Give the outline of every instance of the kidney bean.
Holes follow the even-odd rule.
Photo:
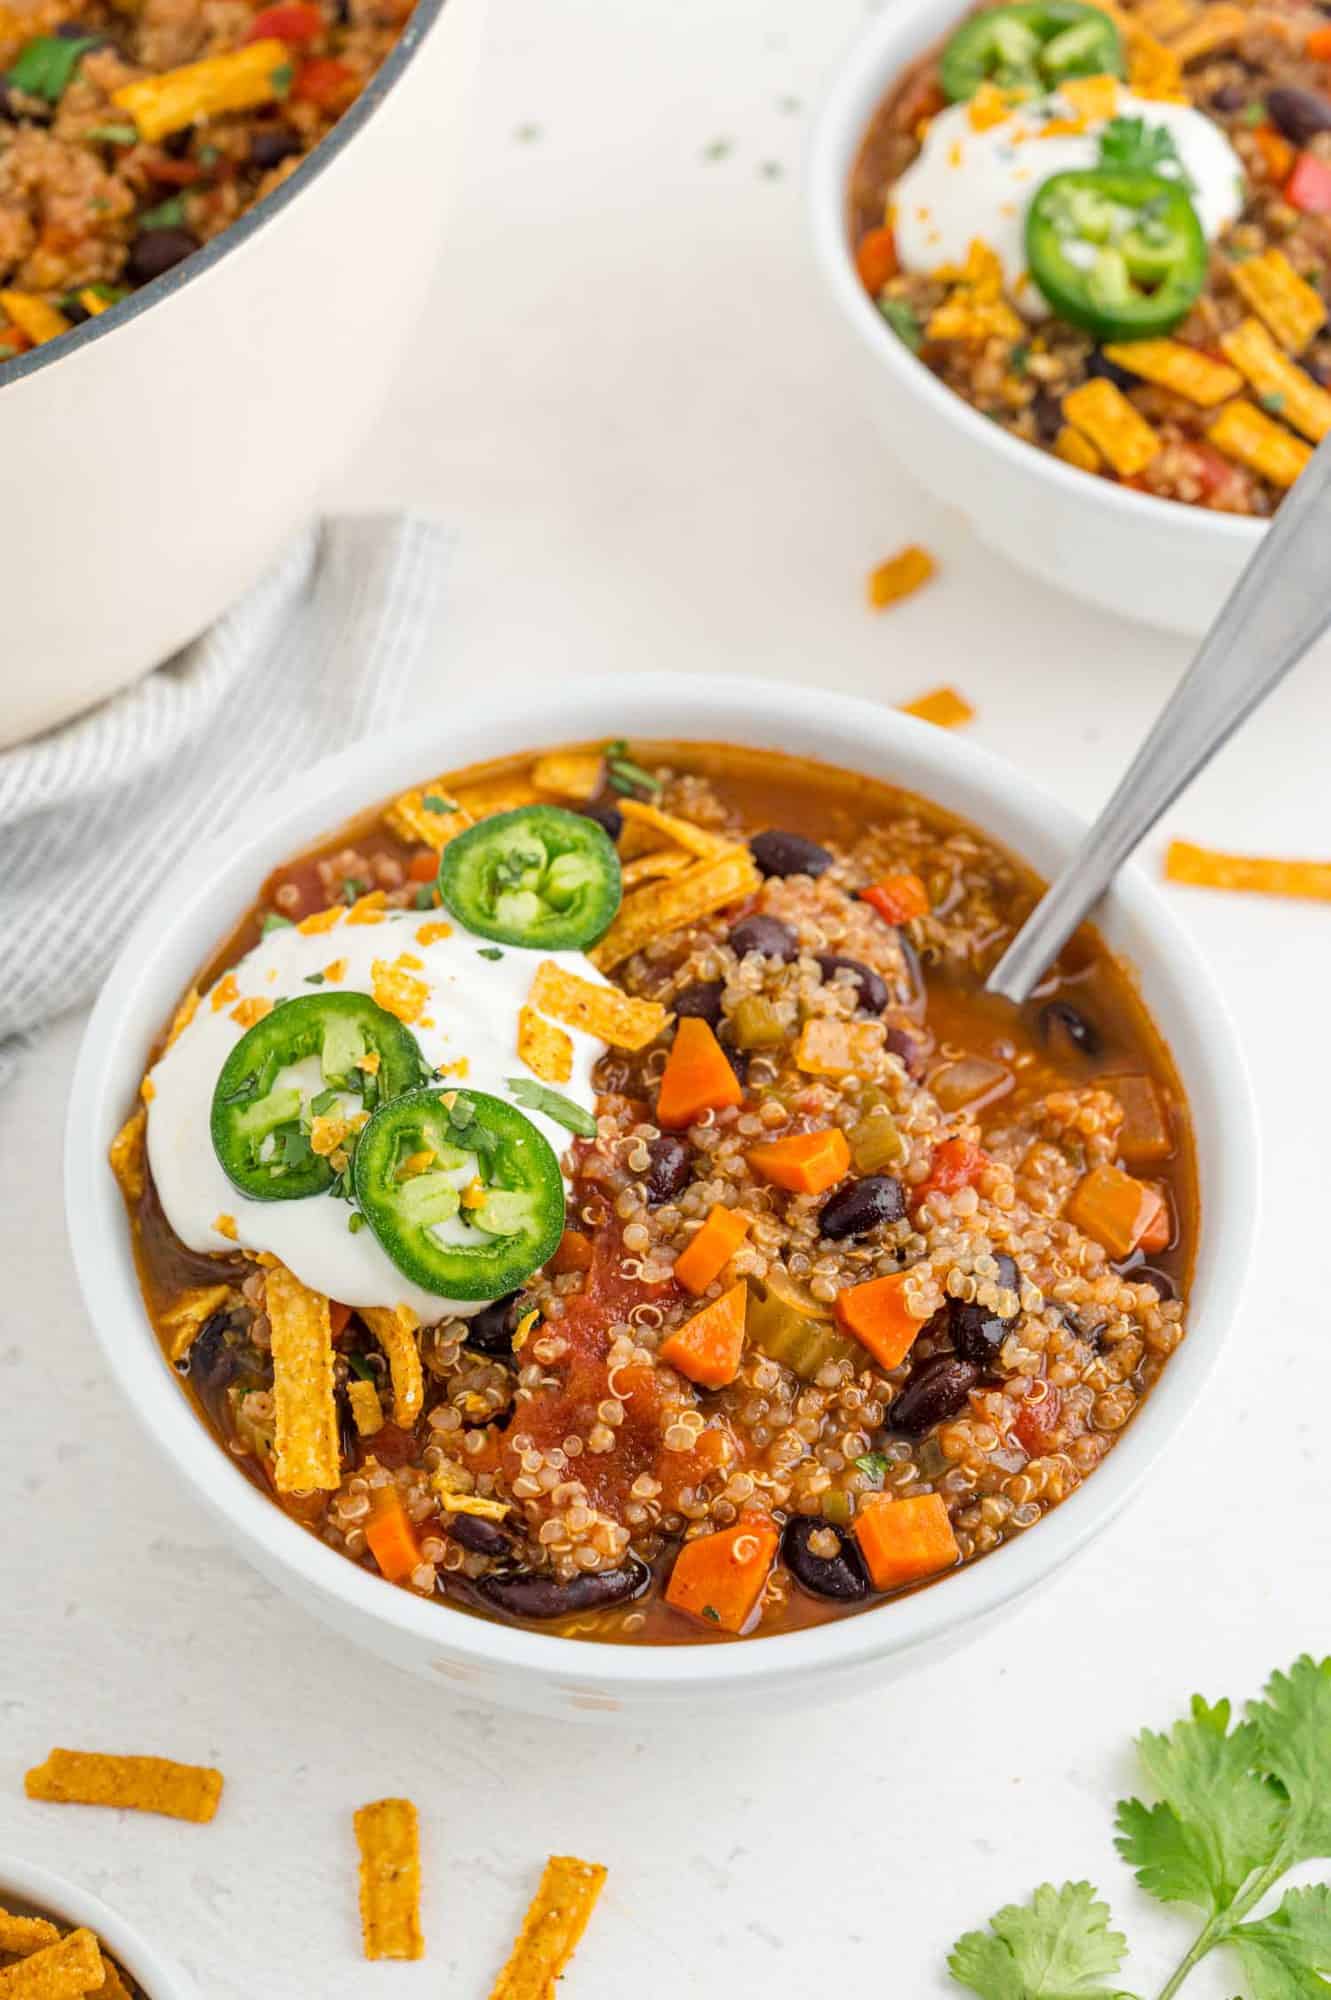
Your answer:
[[[981,1370],[992,1369],[1005,1336],[1017,1322],[1018,1314],[1005,1321],[988,1308],[975,1303],[952,1299],[948,1305],[949,1330],[953,1346],[957,1354]],[[1014,1260],[1005,1253],[999,1253],[995,1260],[999,1267],[999,1281],[1005,1290],[1020,1291],[1020,1275]]]
[[[465,1346],[495,1359],[506,1360],[511,1359],[513,1336],[527,1304],[523,1294],[516,1292],[486,1304],[481,1311],[466,1322]]]
[[[469,1551],[487,1557],[501,1557],[510,1554],[512,1545],[510,1536],[499,1524],[484,1518],[463,1513],[449,1515],[446,1524],[448,1535]]]
[[[797,1583],[812,1596],[844,1602],[861,1599],[868,1594],[869,1580],[858,1546],[850,1534],[817,1517],[794,1516],[787,1524],[782,1537],[782,1558]],[[838,1553],[830,1556],[817,1553],[809,1546],[814,1535],[834,1537]]]
[[[692,1150],[684,1139],[674,1134],[663,1134],[649,1145],[650,1164],[643,1182],[649,1205],[655,1206],[670,1200],[682,1192],[689,1182],[693,1157]]]
[[[1331,100],[1317,92],[1303,88],[1281,85],[1268,90],[1265,99],[1268,115],[1280,132],[1297,145],[1304,145],[1319,133],[1331,129]]]
[[[740,958],[752,953],[784,963],[793,962],[799,955],[799,945],[796,933],[790,926],[771,916],[761,913],[754,913],[741,919],[731,930],[727,941]]]
[[[145,284],[174,267],[201,247],[198,238],[187,228],[172,228],[142,230],[131,242],[126,266],[127,274],[135,284]]]
[[[564,1584],[548,1576],[523,1572],[483,1577],[474,1586],[476,1592],[488,1603],[516,1618],[546,1620],[629,1601],[646,1591],[651,1579],[647,1566],[634,1558],[620,1568],[578,1575]]]
[[[923,1074],[925,1065],[924,1051],[918,1039],[908,1031],[896,1026],[891,1026],[886,1030],[885,1045],[889,1053],[896,1055],[901,1061],[908,1076],[917,1081]]]
[[[963,1357],[943,1354],[923,1363],[915,1370],[889,1410],[886,1420],[886,1427],[918,1437],[936,1424],[954,1416],[964,1407],[969,1391],[979,1379],[980,1370]]]
[[[249,144],[249,163],[253,168],[264,171],[269,170],[291,155],[301,150],[302,142],[300,136],[289,126],[279,124],[258,128],[251,136]]]
[[[1095,1058],[1100,1054],[1103,1046],[1100,1033],[1085,1015],[1065,1000],[1052,1000],[1039,1009],[1038,1028],[1041,1040],[1048,1044],[1058,1035],[1065,1037],[1080,1053],[1089,1058]]]
[[[749,842],[751,853],[761,873],[769,877],[785,877],[798,875],[821,876],[832,864],[833,857],[827,850],[803,836],[789,831],[774,829],[755,835]]]
[[[831,981],[839,971],[850,973],[857,991],[857,1005],[863,1011],[880,1016],[887,1006],[890,996],[886,982],[877,972],[853,958],[831,953],[817,955],[817,961],[824,979]]]
[[[682,989],[672,1002],[676,1016],[701,1018],[714,1028],[719,1024],[722,1014],[722,1002],[724,983],[720,980],[694,982]]]
[[[1222,86],[1213,93],[1210,102],[1213,109],[1226,113],[1242,110],[1247,104],[1251,95],[1250,89],[1242,83],[1230,83]]]
[[[819,1218],[820,1234],[834,1240],[863,1235],[878,1227],[900,1220],[905,1215],[905,1200],[901,1183],[891,1176],[873,1175],[850,1183],[834,1192],[824,1205]]]
[[[617,842],[623,830],[623,813],[612,798],[602,798],[587,802],[578,808],[580,814],[593,820],[603,828],[612,842]]]

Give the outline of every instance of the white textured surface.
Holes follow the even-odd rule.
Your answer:
[[[1241,1695],[1303,1647],[1326,1651],[1331,1528],[1316,1441],[1331,1385],[1326,1309],[1307,1256],[1324,1208],[1322,1021],[1331,939],[1324,911],[1178,893],[1178,905],[1218,969],[1246,1031],[1268,1138],[1268,1188],[1252,1298],[1207,1406],[1144,1498],[1083,1560],[974,1648],[920,1678],[850,1706],[645,1740],[479,1713],[347,1652],[250,1574],[144,1448],[94,1357],[64,1252],[56,1151],[77,1022],[49,1034],[0,1105],[3,1485],[22,1525],[0,1548],[0,1845],[80,1877],[192,1964],[208,2000],[365,2000],[409,1994],[484,2000],[547,1850],[609,1861],[611,1884],[563,1989],[569,2000],[793,2000],[842,1991],[943,1994],[942,1957],[956,1933],[1046,1876],[1090,1875],[1140,1948],[1125,1983],[1154,1992],[1187,1929],[1140,1897],[1109,1846],[1111,1800],[1130,1782],[1129,1735],[1172,1718],[1192,1687]],[[462,528],[443,656],[488,679],[518,673],[683,664],[812,679],[897,701],[946,676],[980,703],[979,735],[1089,811],[1100,800],[1184,657],[1176,642],[1108,623],[980,553],[958,522],[917,500],[843,380],[844,333],[810,284],[796,172],[808,103],[857,11],[849,0],[655,0],[629,10],[608,0],[500,0],[481,79],[468,202],[450,278],[349,497],[436,501]],[[1280,853],[1325,848],[1321,777],[1306,749],[1326,736],[1326,682],[1314,665],[1298,675],[1171,816],[1171,830]],[[20,1773],[55,1741],[217,1760],[229,1789],[210,1829],[25,1804]],[[357,1955],[351,1808],[397,1789],[419,1800],[425,1825],[429,1959],[418,1967],[366,1967]],[[863,572],[908,537],[928,543],[945,567],[932,590],[877,621],[862,609]],[[1185,1991],[1222,2000],[1235,1985],[1208,1967]]]

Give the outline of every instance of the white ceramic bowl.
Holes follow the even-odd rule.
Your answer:
[[[51,346],[38,348],[0,373],[0,453],[11,494],[0,544],[0,598],[6,603],[7,666],[0,678],[0,747],[41,731],[123,686],[199,633],[267,568],[315,513],[331,476],[372,419],[420,316],[446,226],[484,0],[420,0],[399,44],[333,132],[278,190],[189,260]]]
[[[323,1546],[251,1485],[202,1427],[162,1355],[142,1305],[121,1198],[106,1163],[106,1147],[134,1102],[151,1039],[216,943],[249,906],[268,871],[361,808],[438,770],[557,742],[615,734],[748,744],[802,754],[905,786],[972,820],[1047,875],[1061,863],[1084,831],[1075,816],[1043,797],[1025,776],[969,743],[893,711],[819,690],[748,681],[658,676],[571,684],[514,712],[501,695],[417,718],[408,728],[327,760],[189,859],[154,899],[105,984],[85,1035],[69,1101],[65,1192],[72,1250],[90,1316],[111,1368],[142,1422],[228,1536],[268,1577],[347,1637],[416,1672],[478,1697],[554,1715],[625,1710],[635,1719],[725,1700],[823,1698],[883,1678],[967,1637],[981,1621],[1038,1584],[1111,1520],[1199,1399],[1238,1298],[1256,1213],[1256,1136],[1241,1052],[1214,983],[1152,885],[1129,869],[1105,905],[1104,933],[1139,971],[1143,993],[1174,1053],[1191,1105],[1199,1155],[1203,1224],[1187,1338],[1119,1444],[1086,1485],[1027,1535],[922,1593],[819,1628],[737,1644],[659,1647],[580,1643],[459,1614],[390,1586]]]
[[[13,1856],[0,1854],[0,1907],[30,1906],[33,1912],[73,1927],[87,1927],[96,1933],[112,1956],[139,1983],[149,2000],[199,2000],[198,1988],[173,1961],[133,1930],[126,1921],[89,1892],[60,1877]]]
[[[1159,499],[1081,472],[993,424],[947,387],[893,335],[857,277],[850,249],[848,194],[852,169],[873,114],[901,72],[962,18],[965,0],[894,0],[870,19],[839,65],[817,122],[808,167],[808,198],[815,251],[829,288],[859,339],[866,396],[893,454],[937,497],[962,511],[981,539],[1042,580],[1121,615],[1191,635],[1208,628],[1263,532],[1263,523]]]

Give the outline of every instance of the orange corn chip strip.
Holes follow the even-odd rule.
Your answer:
[[[214,1817],[223,1787],[223,1775],[213,1768],[177,1763],[156,1756],[116,1755],[54,1748],[43,1763],[25,1774],[25,1793],[31,1799],[49,1802],[121,1807],[199,1823],[209,1822]]]
[[[332,1491],[340,1484],[340,1457],[334,1383],[331,1319],[328,1298],[305,1287],[290,1271],[276,1261],[267,1271],[266,1308],[270,1320],[274,1381],[276,1463],[274,1477],[279,1492]]]
[[[936,564],[927,551],[918,545],[909,545],[898,554],[882,563],[871,572],[868,581],[868,596],[871,607],[876,610],[884,609],[919,591],[936,573]]]
[[[116,1179],[127,1200],[137,1202],[143,1195],[145,1183],[144,1157],[147,1112],[141,1108],[134,1112],[117,1133],[109,1148],[108,1159]]]
[[[420,1917],[420,1872],[418,1816],[412,1801],[391,1797],[357,1809],[353,1821],[360,1854],[360,1907],[365,1958],[372,1960],[415,1960],[425,1956]]]
[[[1319,292],[1300,277],[1282,251],[1274,248],[1229,266],[1229,277],[1247,305],[1264,321],[1280,345],[1295,356],[1303,350],[1325,322],[1328,308]]]
[[[709,859],[700,861],[676,876],[647,885],[625,900],[608,932],[588,955],[599,970],[606,973],[647,945],[656,936],[683,927],[756,892],[762,880],[747,846],[726,846]]]
[[[601,789],[604,775],[604,762],[600,753],[554,752],[537,759],[530,772],[531,782],[536,791],[585,802],[595,798]]]
[[[1122,478],[1132,477],[1144,470],[1160,449],[1159,437],[1114,383],[1102,378],[1091,379],[1063,396],[1062,409],[1068,423],[1085,435]]]
[[[561,1084],[570,1080],[573,1070],[574,1048],[571,1039],[563,1029],[544,1019],[530,1006],[525,1005],[519,1010],[517,1037],[518,1058],[541,1080],[551,1084]]]
[[[492,1990],[490,2000],[551,2000],[557,1983],[585,1930],[607,1875],[606,1868],[570,1857],[550,1857],[511,1954]]]
[[[403,793],[383,813],[384,822],[395,835],[406,842],[425,845],[439,852],[459,833],[472,823],[471,815],[459,806],[446,786],[441,784]],[[427,797],[436,802],[431,807],[424,804]]]
[[[678,874],[690,866],[693,857],[679,849],[659,849],[639,856],[621,864],[621,881],[623,890],[627,892],[650,880]]]
[[[661,1033],[669,1018],[667,1010],[657,1002],[634,998],[612,987],[599,985],[566,971],[547,959],[538,968],[530,993],[530,1005],[555,1019],[632,1053],[643,1049]]]
[[[1331,902],[1331,863],[1279,859],[1228,854],[1175,839],[1169,846],[1165,866],[1166,879],[1181,884]]]
[[[632,797],[624,797],[619,800],[620,813],[628,824],[660,836],[663,843],[681,848],[687,853],[703,859],[713,855],[732,845],[725,837]]]
[[[945,686],[930,691],[901,706],[902,712],[940,727],[947,728],[959,727],[973,720],[976,712],[970,703],[954,688]]]
[[[407,1305],[391,1308],[361,1308],[360,1316],[370,1328],[388,1360],[394,1395],[393,1422],[407,1429],[414,1424],[423,1406],[423,1373],[417,1337],[418,1321]]]
[[[183,1293],[160,1316],[161,1325],[168,1336],[168,1354],[173,1363],[181,1360],[187,1353],[203,1324],[227,1304],[233,1294],[230,1285],[223,1285],[191,1289]]]
[[[377,1389],[372,1382],[356,1379],[348,1382],[346,1392],[358,1434],[366,1437],[375,1435],[382,1427],[384,1419]]]
[[[81,1928],[21,1959],[16,1965],[0,1971],[0,1995],[5,2000],[73,2000],[103,1987],[104,1977],[100,1948],[95,1935],[89,1930]]]
[[[1304,369],[1288,359],[1259,320],[1250,318],[1221,338],[1221,347],[1268,408],[1279,412],[1284,421],[1316,444],[1331,431],[1331,397]]]
[[[1063,425],[1057,435],[1053,447],[1054,453],[1066,462],[1086,472],[1095,473],[1101,469],[1104,462],[1100,454],[1092,443],[1070,425]]]
[[[1241,376],[1232,368],[1183,343],[1164,338],[1106,344],[1103,351],[1108,360],[1147,381],[1155,383],[1200,406],[1211,407],[1238,391],[1242,385]]]
[[[0,1953],[25,1956],[59,1941],[61,1934],[57,1927],[46,1919],[22,1916],[0,1909]]]
[[[1181,64],[1186,65],[1230,47],[1238,41],[1249,24],[1251,18],[1248,8],[1235,4],[1224,4],[1224,0],[1213,0],[1194,22],[1171,40],[1171,51]]]
[[[1292,486],[1311,458],[1311,447],[1245,399],[1238,398],[1224,406],[1205,434],[1218,449],[1282,488]]]
[[[102,1948],[100,1955],[104,1982],[93,1989],[96,2000],[131,2000],[130,1992],[117,1966]]]

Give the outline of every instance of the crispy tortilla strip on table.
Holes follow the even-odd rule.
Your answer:
[[[100,1946],[93,1932],[84,1927],[70,1932],[56,1943],[49,1944],[0,1973],[0,1995],[5,2000],[79,2000],[80,1996],[101,1990],[104,1980]]]
[[[1247,466],[1280,487],[1291,487],[1311,458],[1311,447],[1246,400],[1236,399],[1223,408],[1207,430],[1206,436],[1221,452]]]
[[[179,1362],[188,1352],[203,1325],[216,1313],[229,1303],[232,1297],[232,1286],[221,1284],[213,1287],[193,1288],[183,1293],[160,1316],[160,1323],[168,1338],[168,1354],[173,1363]]]
[[[400,1427],[411,1428],[423,1407],[423,1374],[417,1337],[418,1323],[415,1316],[404,1303],[392,1308],[371,1307],[359,1309],[359,1316],[369,1327],[388,1359],[394,1394],[393,1422]]]
[[[913,595],[936,575],[936,564],[929,552],[919,545],[908,545],[897,554],[878,565],[869,575],[867,589],[870,607],[875,610],[882,610]]]
[[[335,1396],[330,1306],[326,1297],[305,1287],[285,1266],[276,1261],[267,1269],[266,1308],[271,1325],[275,1414],[275,1482],[279,1492],[333,1491],[340,1484],[340,1457]]]
[[[1303,350],[1326,321],[1328,307],[1318,291],[1300,277],[1282,251],[1274,248],[1229,266],[1229,276],[1245,302],[1267,326],[1281,346],[1295,356]]]
[[[623,797],[618,800],[620,812],[627,823],[658,836],[660,844],[681,848],[687,853],[700,858],[713,856],[732,844],[726,837],[632,797]]]
[[[584,802],[594,799],[602,789],[604,777],[604,760],[600,752],[555,752],[538,758],[531,768],[530,778],[532,785],[537,791]]]
[[[572,1078],[574,1051],[572,1040],[563,1029],[544,1019],[528,1004],[519,1010],[517,1037],[518,1058],[542,1081],[552,1084],[566,1083]]]
[[[347,1383],[347,1396],[358,1435],[368,1437],[375,1435],[382,1427],[384,1420],[377,1388],[371,1381],[354,1379]]]
[[[43,1763],[25,1774],[25,1793],[31,1799],[57,1803],[111,1806],[147,1812],[197,1823],[207,1823],[214,1817],[223,1787],[223,1775],[215,1769],[170,1761],[156,1756],[118,1755],[54,1748]]]
[[[0,1908],[0,1952],[22,1957],[59,1941],[61,1934],[57,1927],[47,1919],[18,1915]]]
[[[597,1037],[615,1047],[636,1053],[660,1036],[670,1016],[659,1002],[634,998],[612,987],[598,985],[545,960],[538,967],[529,996],[530,1006],[569,1026]]]
[[[411,1800],[384,1799],[358,1809],[353,1818],[360,1855],[360,1906],[365,1957],[370,1960],[416,1960],[425,1956],[420,1917],[420,1866],[417,1810]]]
[[[961,727],[975,718],[976,710],[956,688],[945,686],[931,690],[900,706],[901,712],[943,728]]]
[[[127,1200],[137,1202],[143,1195],[145,1183],[145,1157],[146,1111],[141,1108],[133,1113],[114,1137],[108,1152],[108,1160],[118,1184]]]
[[[1053,446],[1054,453],[1067,463],[1089,473],[1097,473],[1102,469],[1104,462],[1100,454],[1090,440],[1074,429],[1071,425],[1066,424],[1061,427]]]
[[[1133,477],[1143,471],[1161,449],[1159,437],[1114,383],[1096,377],[1064,395],[1061,409],[1069,424],[1088,437],[1121,478]]]
[[[290,54],[281,40],[267,37],[236,50],[123,85],[111,94],[114,105],[133,119],[142,138],[152,144],[192,124],[224,112],[241,111],[276,101],[290,81]]]
[[[677,876],[645,886],[625,900],[608,932],[589,954],[597,969],[606,973],[644,947],[656,936],[694,922],[758,891],[762,879],[747,847],[736,844],[723,849],[710,859],[700,861]]]
[[[1164,338],[1107,344],[1102,350],[1109,361],[1202,407],[1211,407],[1238,392],[1243,384],[1234,369],[1185,344]]]
[[[458,834],[472,824],[471,815],[459,807],[446,787],[441,782],[402,794],[384,810],[383,818],[390,831],[405,842],[423,844],[439,852]],[[427,798],[435,803],[426,805]]]
[[[569,1857],[550,1857],[511,1954],[492,1990],[490,2000],[551,2000],[560,1977],[585,1930],[607,1875],[605,1867]]]
[[[1265,404],[1305,437],[1317,444],[1331,429],[1331,396],[1303,369],[1284,355],[1265,327],[1253,317],[1220,338],[1222,349]]]
[[[1171,841],[1165,862],[1165,878],[1176,883],[1321,901],[1331,901],[1331,863],[1239,855],[1210,850],[1182,840]]]
[[[660,849],[643,854],[623,863],[621,867],[621,882],[626,893],[648,881],[680,873],[691,865],[695,857],[679,849]]]

